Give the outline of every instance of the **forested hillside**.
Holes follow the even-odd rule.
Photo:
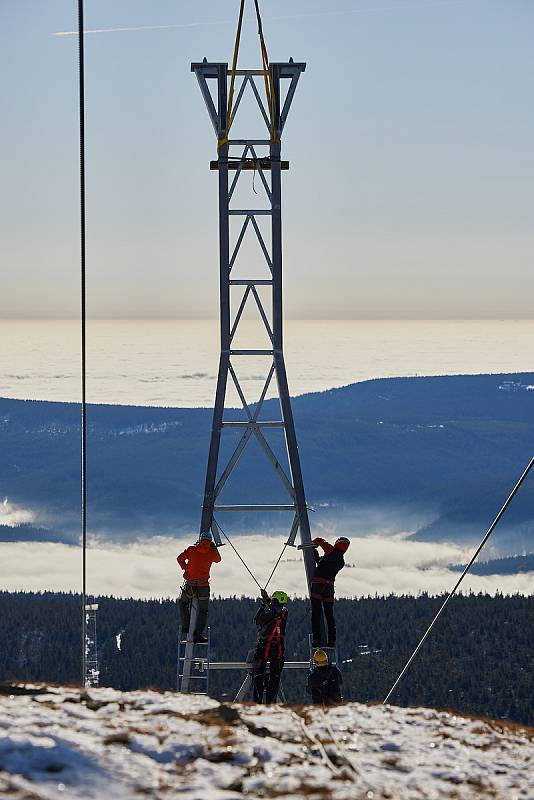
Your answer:
[[[365,534],[373,524],[403,531],[424,526],[416,536],[430,540],[479,538],[531,455],[534,435],[534,373],[523,374],[379,379],[295,398],[293,404],[308,500],[316,508],[315,523],[348,524],[355,533]],[[90,405],[88,412],[89,440],[89,509],[91,529],[113,539],[167,533],[198,526],[211,421],[210,409],[165,409]],[[0,399],[0,496],[35,513],[35,525],[46,525],[50,538],[76,542],[79,530],[79,409],[75,404]],[[247,448],[219,500],[230,503],[287,502],[284,490],[256,443]],[[527,482],[496,534],[493,544],[503,543],[502,555],[534,550],[534,480]],[[264,432],[282,464],[286,460],[280,430],[270,429]],[[241,433],[228,430],[223,435],[222,458],[230,456]],[[261,416],[275,420],[279,414],[275,401],[266,401]],[[228,411],[228,419],[243,418],[243,411]],[[34,533],[36,540],[48,535],[41,530]],[[27,527],[20,536],[27,539],[32,533]]]
[[[480,575],[504,575],[534,572],[534,552],[529,554],[490,560],[473,564],[470,570],[471,574]],[[452,571],[462,572],[466,568],[464,564],[450,565]]]
[[[455,597],[399,689],[394,701],[400,704],[423,704],[534,724],[534,636],[534,597],[473,595]],[[346,700],[381,701],[443,599],[424,596],[418,597],[394,597],[336,601],[336,613]],[[76,682],[80,680],[80,598],[71,594],[0,593],[0,680],[41,680],[61,683]],[[101,684],[127,690],[144,687],[175,689],[177,613],[176,602],[127,600],[100,598],[98,616]],[[252,619],[256,602],[248,597],[212,601],[210,611],[212,660],[243,660],[256,637]],[[304,600],[290,601],[286,659],[308,659],[307,635],[309,630],[308,605]],[[214,696],[233,697],[240,681],[240,673],[216,673],[209,679]],[[285,673],[283,684],[288,701],[307,701],[303,688],[305,675],[297,671]],[[120,633],[120,650],[116,639]]]

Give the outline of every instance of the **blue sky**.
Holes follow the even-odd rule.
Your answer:
[[[534,238],[534,47],[534,2],[530,0],[460,0],[453,2],[396,0],[264,1],[262,7],[271,60],[305,60],[308,65],[298,90],[282,144],[292,169],[284,178],[285,311],[294,318],[378,318],[531,317],[532,309]],[[215,139],[189,64],[206,56],[213,61],[231,58],[238,3],[129,0],[86,0],[86,28],[184,25],[167,29],[86,34],[88,313],[98,317],[213,317],[217,315],[217,195],[215,174],[208,171],[209,159],[215,157]],[[77,37],[52,34],[76,29],[75,0],[5,0],[0,4],[1,144],[2,287],[0,317],[71,317],[78,312]],[[259,50],[250,14],[243,34],[242,65],[259,66]]]

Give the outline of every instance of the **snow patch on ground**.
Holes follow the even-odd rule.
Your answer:
[[[3,688],[0,697],[0,796],[15,800],[40,799],[155,798],[159,800],[182,797],[192,800],[237,800],[244,797],[326,800],[411,800],[495,798],[518,800],[534,797],[534,731],[514,725],[464,717],[436,710],[350,703],[324,711],[316,707],[226,705],[206,697],[142,691],[124,693],[111,689],[82,690],[47,687]]]

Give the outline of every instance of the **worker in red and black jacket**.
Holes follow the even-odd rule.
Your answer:
[[[285,607],[288,597],[284,591],[275,591],[270,598],[264,590],[262,596],[262,604],[256,613],[254,620],[259,629],[257,642],[252,661],[253,700],[258,703],[263,702],[263,696],[265,688],[265,703],[271,703],[276,702],[284,660],[285,631],[288,613]],[[269,663],[269,680],[265,686],[265,672]]]
[[[209,577],[211,564],[221,562],[221,556],[212,539],[211,531],[201,532],[198,542],[182,551],[177,557],[178,563],[184,572],[184,582],[179,600],[182,636],[188,636],[189,632],[191,607],[193,600],[197,598],[197,615],[193,639],[194,643],[204,643],[208,641],[204,634],[204,630],[207,620],[210,591]]]
[[[321,647],[321,611],[324,610],[327,626],[327,647],[335,647],[336,641],[336,629],[333,611],[335,579],[338,573],[345,565],[344,555],[350,544],[349,539],[342,537],[338,538],[333,546],[323,539],[318,537],[313,540],[316,565],[311,589],[312,623],[312,646]],[[322,547],[324,555],[320,557],[317,547]]]

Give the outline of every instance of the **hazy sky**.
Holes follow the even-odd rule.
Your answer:
[[[284,137],[284,154],[292,163],[284,182],[285,308],[287,316],[332,318],[531,317],[534,285],[534,103],[534,0],[420,0],[263,0],[265,31],[271,59],[307,61]],[[213,317],[217,315],[217,178],[207,167],[215,153],[215,139],[189,62],[203,59],[222,61],[231,57],[238,0],[201,3],[183,0],[86,0],[86,29],[170,25],[162,29],[86,34],[88,313],[101,317]],[[1,136],[0,208],[2,279],[0,317],[70,317],[78,312],[78,242],[77,37],[52,34],[76,29],[76,0],[0,0]],[[254,25],[244,28],[243,66],[260,65]]]

